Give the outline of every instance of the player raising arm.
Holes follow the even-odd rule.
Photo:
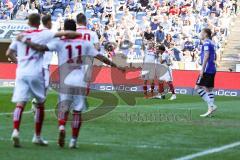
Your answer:
[[[72,137],[69,144],[69,148],[76,148],[77,139],[82,122],[81,116],[81,112],[86,108],[86,93],[80,89],[78,94],[71,92],[71,89],[75,89],[79,87],[85,89],[87,88],[86,76],[89,71],[87,68],[89,66],[84,61],[86,56],[94,57],[107,64],[113,67],[117,67],[121,70],[125,70],[123,68],[119,67],[101,54],[97,51],[93,45],[88,41],[83,40],[81,36],[74,39],[60,38],[62,39],[56,39],[52,41],[46,45],[40,45],[27,40],[25,43],[30,47],[35,50],[41,51],[41,53],[48,51],[57,51],[58,55],[59,70],[60,80],[60,88],[63,89],[59,95],[59,110],[58,114],[59,128],[59,138],[58,143],[60,147],[63,147],[65,143],[65,127],[70,107],[73,111],[72,132]],[[64,30],[76,31],[76,24],[74,20],[65,20],[64,25]]]
[[[144,98],[152,98],[154,95],[154,87],[155,71],[155,67],[156,57],[157,57],[155,53],[155,42],[153,41],[148,41],[147,43],[147,47],[144,51],[143,65],[142,69],[141,76],[144,81],[143,88],[144,94]],[[151,87],[150,95],[148,95],[147,90],[148,92],[147,84],[149,80]]]
[[[216,112],[217,107],[214,103],[214,94],[213,90],[214,86],[214,80],[216,72],[216,66],[215,62],[216,58],[215,46],[211,39],[212,32],[211,31],[209,28],[206,28],[202,30],[201,35],[201,39],[204,41],[203,44],[200,57],[202,68],[200,71],[200,72],[195,88],[197,92],[208,105],[208,110],[205,114],[199,115],[202,117],[206,117],[211,115],[215,110]]]

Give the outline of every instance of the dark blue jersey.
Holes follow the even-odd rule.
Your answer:
[[[201,64],[203,64],[204,56],[204,54],[208,52],[209,54],[209,58],[207,62],[206,67],[204,71],[204,73],[209,73],[211,74],[216,73],[216,66],[215,62],[216,58],[215,46],[213,42],[209,39],[205,40],[202,46],[201,53]]]

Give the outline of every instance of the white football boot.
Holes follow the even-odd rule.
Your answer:
[[[17,148],[20,147],[21,147],[20,142],[19,135],[19,131],[16,129],[14,129],[12,134],[11,138],[13,142],[13,146]]]
[[[162,99],[162,97],[163,95],[159,93],[158,94],[153,97],[153,98],[158,99]]]
[[[69,148],[73,149],[77,148],[77,139],[71,138],[70,142],[69,143]]]
[[[200,117],[206,117],[210,116],[217,110],[217,106],[215,105],[210,106],[212,107],[208,107],[208,111],[204,114],[200,115]]]
[[[32,141],[32,143],[37,145],[46,146],[48,145],[48,141],[44,140],[41,136],[38,136],[34,135]]]
[[[176,100],[177,99],[176,94],[172,94],[172,95],[169,100]]]

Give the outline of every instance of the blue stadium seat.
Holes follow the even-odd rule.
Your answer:
[[[86,10],[85,12],[85,16],[88,18],[92,18],[93,12],[92,10]]]
[[[136,38],[135,41],[135,45],[142,46],[143,43],[142,38]]]
[[[141,55],[141,48],[135,48],[134,51],[139,58]]]
[[[146,16],[146,13],[144,12],[138,12],[136,16],[136,19],[141,21],[144,16]]]
[[[136,12],[132,11],[130,11],[130,15],[131,13],[135,18],[136,16]]]
[[[115,16],[115,19],[121,19],[124,14],[123,12],[117,12]]]
[[[63,15],[64,12],[63,9],[58,8],[54,10],[52,14],[53,16],[57,17],[59,13],[60,14]]]

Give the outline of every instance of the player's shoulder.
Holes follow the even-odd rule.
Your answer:
[[[204,41],[203,45],[212,45],[213,44],[212,40],[208,39]]]
[[[30,30],[26,30],[21,33],[25,34],[33,34],[43,32],[43,30],[41,29],[28,29]]]

